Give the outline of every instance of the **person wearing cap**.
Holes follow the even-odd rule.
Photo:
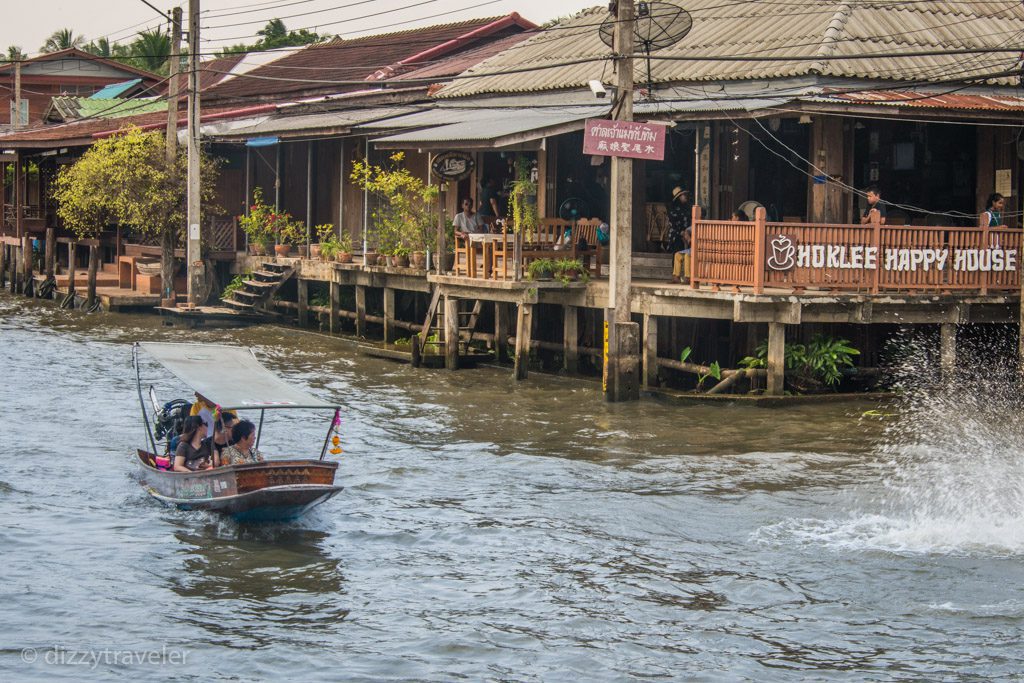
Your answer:
[[[688,191],[676,186],[672,193],[672,202],[668,211],[669,227],[667,238],[668,250],[674,254],[673,263],[673,276],[669,283],[678,284],[689,280],[688,265],[692,228],[691,224],[692,208]]]

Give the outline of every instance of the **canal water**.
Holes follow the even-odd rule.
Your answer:
[[[279,327],[188,333],[161,327],[156,317],[83,314],[0,296],[0,680],[101,680],[518,681],[643,681],[966,680],[1018,678],[1024,671],[1024,468],[1020,454],[1024,423],[1010,395],[966,389],[915,393],[898,409],[864,402],[821,403],[778,409],[650,401],[607,406],[594,383],[540,375],[516,386],[506,370],[431,371],[360,356],[346,341]],[[346,490],[297,524],[244,527],[211,515],[170,510],[147,497],[134,474],[133,449],[144,443],[129,352],[135,340],[190,340],[250,345],[280,376],[345,406],[339,477]],[[272,453],[316,457],[329,415],[268,417],[262,448]],[[184,388],[147,364],[145,371],[165,400],[186,394]]]

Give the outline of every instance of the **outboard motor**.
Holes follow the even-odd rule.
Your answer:
[[[161,440],[166,437],[170,438],[180,434],[185,418],[189,415],[192,403],[183,399],[175,399],[164,404],[162,408],[155,414],[155,438]]]

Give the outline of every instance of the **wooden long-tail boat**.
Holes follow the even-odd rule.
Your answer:
[[[156,499],[184,510],[206,510],[226,514],[241,522],[291,520],[338,494],[343,488],[334,484],[338,463],[324,460],[330,438],[338,421],[340,406],[323,402],[288,384],[262,366],[249,349],[217,345],[136,343],[133,353],[139,396],[150,448],[137,450],[137,460],[145,490]],[[334,415],[318,459],[287,459],[227,466],[188,472],[160,468],[161,455],[145,407],[137,352],[141,348],[200,395],[216,401],[222,411],[260,410],[260,420],[256,444],[261,436],[265,411],[287,409],[334,409]]]

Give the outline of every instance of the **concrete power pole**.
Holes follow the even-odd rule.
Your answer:
[[[613,156],[611,160],[611,228],[609,300],[605,315],[605,332],[607,341],[604,372],[604,387],[606,399],[610,401],[635,400],[639,398],[639,326],[631,321],[630,308],[632,241],[633,187],[633,159]],[[633,121],[634,70],[633,65],[635,12],[633,0],[618,0],[614,37],[616,100],[613,111],[613,120]]]
[[[14,75],[15,79],[14,92],[14,105],[11,117],[11,124],[13,129],[18,129],[22,126],[21,117],[21,56],[14,63]]]
[[[171,42],[169,62],[168,101],[168,117],[166,131],[166,162],[171,171],[175,173],[178,147],[177,142],[178,98],[181,64],[182,11],[179,6],[172,9],[171,22]],[[162,305],[173,307],[176,303],[173,284],[174,266],[174,250],[176,246],[178,232],[180,225],[166,226],[161,237],[161,275]]]
[[[205,289],[205,265],[202,258],[201,247],[200,203],[201,199],[200,186],[200,103],[198,67],[200,46],[199,38],[200,28],[200,0],[189,0],[189,27],[188,36],[189,52],[187,129],[188,133],[187,218],[188,303],[194,305],[198,305]]]

